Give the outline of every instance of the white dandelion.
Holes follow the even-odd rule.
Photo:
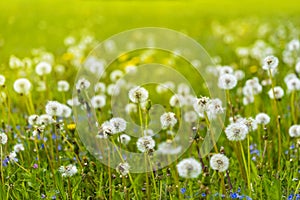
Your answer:
[[[25,95],[29,94],[29,92],[31,88],[31,84],[29,80],[25,78],[19,78],[21,79],[17,79],[14,83],[14,87],[13,85],[15,91],[20,94],[24,94]]]
[[[89,88],[90,87],[90,83],[87,79],[83,78],[82,78],[78,80],[76,84],[76,89],[79,90],[85,90]]]
[[[225,133],[228,139],[228,140],[233,141],[241,141],[245,139],[247,134],[248,134],[248,128],[244,123],[236,122],[228,125],[225,130]]]
[[[61,173],[62,177],[71,177],[77,173],[78,171],[76,166],[71,164],[70,164],[66,166],[61,166],[58,171]]]
[[[14,148],[14,152],[19,153],[17,152],[24,151],[24,147],[23,144],[19,143],[19,144],[14,145],[13,150]]]
[[[199,162],[193,158],[187,158],[182,160],[176,165],[179,176],[183,177],[184,178],[196,178],[201,174],[202,170],[202,168]]]
[[[105,139],[109,136],[110,136],[114,133],[114,129],[113,125],[108,121],[104,121],[106,122],[103,122],[99,129],[98,133],[96,137],[101,139]]]
[[[117,138],[118,142],[119,142],[124,145],[126,145],[130,142],[131,138],[129,135],[125,134],[122,134]]]
[[[92,96],[91,102],[92,106],[97,109],[97,108],[101,108],[105,106],[106,104],[106,96],[102,95],[97,95],[93,97]]]
[[[37,125],[39,120],[39,116],[35,114],[34,115],[30,115],[28,118],[28,124],[33,125]]]
[[[210,165],[212,169],[220,172],[223,172],[227,170],[229,166],[229,161],[228,157],[227,157],[223,154],[215,154],[211,157],[210,161]]]
[[[6,144],[8,139],[7,135],[3,132],[1,132],[0,135],[0,143],[2,144]]]
[[[237,79],[234,75],[228,74],[224,74],[220,76],[218,82],[218,86],[219,88],[229,90],[234,88],[237,84]]]
[[[125,176],[129,173],[130,167],[128,163],[127,162],[123,162],[121,163],[116,167],[116,171],[123,176]]]
[[[300,73],[300,62],[299,60],[296,64],[295,69],[295,70],[299,75]]]
[[[125,110],[127,114],[134,113],[138,112],[137,111],[137,105],[132,103],[130,103],[125,106]]]
[[[300,125],[292,125],[289,129],[289,133],[290,137],[300,137]]]
[[[60,80],[62,81],[58,81],[57,86],[57,90],[60,92],[65,92],[69,91],[70,86],[68,82],[64,80]]]
[[[184,97],[181,95],[176,94],[172,96],[171,97],[169,101],[170,106],[175,107],[180,107],[185,104],[184,101]]]
[[[105,93],[106,89],[106,85],[104,83],[100,82],[99,82],[95,84],[94,89],[95,93]]]
[[[51,115],[45,114],[41,114],[43,115],[40,115],[37,121],[37,124],[42,125],[49,125],[55,122],[55,121]]]
[[[118,133],[123,132],[126,130],[126,124],[127,122],[122,118],[117,117],[115,118],[110,119],[109,123],[111,124],[113,128],[112,133],[114,134]]]
[[[261,124],[266,125],[270,122],[270,118],[268,114],[264,113],[260,113],[256,115],[255,119],[258,124]]]
[[[271,99],[281,99],[284,95],[284,90],[279,86],[275,86],[277,87],[271,88],[268,92],[268,94]]]
[[[52,67],[50,63],[43,61],[39,63],[38,63],[35,69],[36,74],[38,74],[40,76],[46,75],[50,73],[51,73]]]
[[[295,77],[296,78],[293,78],[287,81],[286,83],[288,91],[289,92],[295,91],[299,91],[300,89],[300,79],[299,79]]]
[[[268,56],[264,59],[262,68],[265,70],[272,70],[276,69],[279,63],[278,58],[274,56],[270,55],[272,56]]]
[[[117,81],[124,76],[123,72],[120,70],[116,70],[112,71],[110,75],[110,79],[112,82],[116,82]]]
[[[168,113],[164,113],[162,116],[161,114],[160,121],[163,129],[165,129],[169,127],[174,127],[176,125],[177,121],[177,120],[174,113],[172,112],[166,112]]]
[[[129,98],[132,102],[137,103],[141,103],[147,101],[148,97],[148,92],[145,88],[139,86],[132,88],[129,92]]]
[[[46,109],[46,114],[50,115],[51,116],[61,116],[62,112],[62,107],[60,103],[56,101],[48,101],[47,105],[46,103],[45,111]]]
[[[62,112],[60,116],[65,118],[69,118],[70,117],[72,113],[72,109],[66,105],[62,104],[61,103],[61,108]]]
[[[146,136],[139,138],[136,143],[138,150],[142,152],[152,151],[153,150],[155,146],[155,142],[151,136]]]
[[[205,114],[203,113],[207,111],[207,108],[210,102],[210,99],[207,97],[202,97],[197,99],[196,99],[193,105],[194,110],[199,114]]]
[[[6,82],[5,76],[4,76],[0,74],[0,86],[4,86],[5,84],[5,80]]]

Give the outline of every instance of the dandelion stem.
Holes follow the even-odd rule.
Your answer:
[[[207,125],[208,131],[209,129],[209,134],[210,134],[214,149],[217,154],[218,152],[218,150],[214,136],[214,133],[210,125],[210,121],[209,120],[206,111],[205,114],[205,120]]]
[[[72,193],[71,186],[70,177],[68,177],[68,187],[69,199],[72,200]]]
[[[251,184],[249,175],[248,170],[247,163],[245,157],[245,155],[241,141],[239,141],[241,151],[242,155],[242,157],[244,164],[246,174],[247,180],[247,184],[249,192],[250,194],[251,192]]]
[[[271,82],[273,95],[275,97],[273,98],[274,100],[275,113],[277,126],[278,140],[278,171],[279,171],[281,167],[280,168],[281,158],[281,136],[280,123],[279,119],[280,120],[278,111],[278,107],[275,93],[274,86],[274,81],[273,81],[271,69],[269,69],[269,74]]]
[[[4,185],[3,168],[2,162],[3,164],[2,160],[2,156],[3,152],[2,146],[0,143],[0,159],[1,163],[0,163],[1,177],[2,185]]]
[[[291,95],[291,114],[292,116],[293,124],[296,124],[297,122],[296,114],[295,109],[295,91],[293,91]]]
[[[138,106],[139,116],[140,124],[141,128],[142,136],[144,136],[143,125],[143,120],[142,115],[141,106],[139,103]]]

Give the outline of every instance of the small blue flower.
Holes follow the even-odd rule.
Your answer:
[[[202,197],[206,197],[206,193],[202,193],[201,195]]]
[[[239,198],[238,197],[238,194],[236,193],[231,193],[230,196],[230,198],[235,199]]]
[[[2,161],[2,165],[5,167],[7,167],[7,166],[9,162],[9,158],[7,157]]]
[[[288,196],[288,200],[292,200],[294,196],[295,195],[291,194]]]
[[[183,195],[186,191],[186,188],[181,188],[180,191]]]
[[[240,193],[241,192],[241,188],[240,187],[237,189],[237,193]]]

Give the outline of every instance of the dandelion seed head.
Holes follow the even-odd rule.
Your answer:
[[[230,74],[224,74],[220,76],[218,80],[218,87],[222,89],[230,90],[234,88],[237,84],[237,79],[234,75]]]
[[[102,95],[97,95],[93,97],[92,96],[91,102],[92,106],[97,109],[98,108],[103,108],[106,104],[106,96]]]
[[[210,165],[213,170],[216,170],[220,172],[223,172],[227,170],[229,166],[229,161],[228,157],[223,154],[215,154],[211,157],[210,161]]]
[[[202,168],[199,162],[193,158],[188,158],[181,160],[177,165],[177,170],[180,177],[187,178],[196,178],[201,174],[202,170]]]
[[[25,95],[29,94],[29,92],[31,88],[31,84],[29,80],[25,78],[19,78],[21,79],[17,79],[14,83],[14,87],[13,85],[15,91],[20,94],[24,94]]]
[[[154,149],[155,145],[155,142],[151,136],[144,136],[140,138],[139,138],[136,143],[138,150],[142,152],[146,152]]]
[[[38,76],[43,76],[48,74],[51,73],[52,67],[50,63],[43,61],[41,62],[39,62],[36,67],[35,70],[36,74],[40,75]]]
[[[35,114],[34,115],[30,115],[28,118],[28,124],[33,125],[37,125],[38,124],[39,116]]]
[[[202,97],[197,99],[196,99],[193,105],[194,110],[199,114],[202,114],[207,111],[208,106],[210,102],[210,99],[207,97]]]
[[[48,103],[47,103],[45,108],[46,114],[50,115],[51,116],[61,116],[62,114],[62,106],[59,102],[55,101],[48,101]]]
[[[141,103],[147,101],[148,97],[148,92],[145,88],[138,86],[133,88],[129,91],[129,99],[134,103]]]
[[[110,80],[113,82],[115,82],[122,78],[124,75],[122,71],[120,70],[115,70],[111,72],[110,76]]]
[[[3,132],[1,132],[0,135],[0,142],[2,145],[6,144],[8,139],[7,135]]]
[[[14,148],[14,152],[19,153],[17,152],[24,151],[24,147],[23,144],[19,143],[19,144],[14,145],[13,150]]]
[[[76,84],[76,89],[79,90],[85,90],[89,88],[90,87],[90,83],[87,79],[83,78],[82,78],[78,80]]]
[[[269,97],[272,99],[281,99],[284,95],[284,90],[279,86],[275,86],[272,90],[272,87],[268,92]]]
[[[227,135],[228,140],[233,141],[241,141],[245,139],[247,134],[248,134],[248,127],[243,123],[239,122],[235,122],[230,124],[226,127],[225,131],[226,137]]]
[[[279,63],[279,62],[278,58],[272,55],[269,56],[268,56],[263,60],[263,64],[262,68],[265,70],[272,70],[276,69]]]
[[[5,84],[5,80],[6,82],[5,76],[4,76],[0,74],[0,86],[4,86]]]
[[[112,133],[114,134],[122,132],[124,132],[126,128],[126,121],[122,118],[117,117],[115,118],[110,119],[109,123],[111,124],[113,128]]]
[[[270,118],[268,114],[264,113],[260,113],[256,115],[255,119],[258,124],[262,124],[266,125],[270,122]]]
[[[161,114],[160,121],[163,129],[165,129],[169,127],[174,127],[176,125],[177,121],[177,120],[174,113],[172,112],[166,112],[168,113],[164,113],[162,116]]]
[[[116,171],[123,176],[125,176],[129,173],[130,167],[130,166],[127,162],[123,162],[121,163],[116,167]]]
[[[119,142],[124,145],[128,145],[129,141],[130,143],[131,137],[129,135],[125,134],[122,134],[117,138],[118,142]]]
[[[77,173],[78,171],[76,166],[71,164],[70,164],[66,166],[62,166],[57,170],[61,173],[62,177],[71,177]]]
[[[290,137],[300,137],[300,125],[292,125],[289,129],[289,133]]]
[[[62,81],[58,81],[57,86],[57,90],[60,92],[65,92],[69,91],[70,86],[68,82],[64,80],[60,80]]]

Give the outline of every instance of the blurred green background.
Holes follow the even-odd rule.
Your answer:
[[[112,35],[125,30],[139,27],[152,26],[165,27],[181,31],[195,38],[211,53],[215,44],[210,44],[209,39],[211,22],[217,20],[221,22],[226,22],[233,19],[241,19],[247,17],[251,17],[254,19],[266,20],[273,19],[299,21],[300,4],[298,0],[278,1],[280,0],[270,1],[248,0],[243,1],[233,0],[220,1],[218,0],[190,0],[186,1],[172,0],[162,1],[158,0],[150,1],[134,1],[128,0],[118,1],[88,0],[79,0],[75,1],[67,0],[32,0],[28,1],[12,0],[7,1],[3,0],[0,3],[0,53],[1,64],[5,60],[12,54],[19,56],[27,56],[31,48],[48,47],[45,49],[55,53],[59,53],[63,51],[63,41],[65,37],[71,34],[78,35],[84,32],[91,32],[99,41],[103,40]]]

